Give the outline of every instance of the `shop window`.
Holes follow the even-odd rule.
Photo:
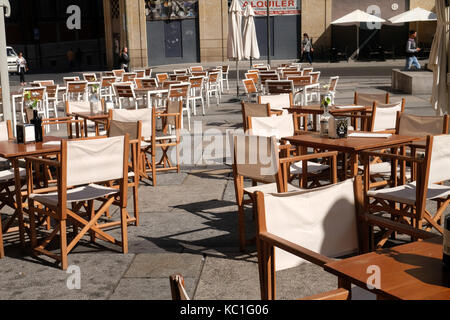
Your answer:
[[[172,21],[164,23],[165,48],[165,57],[182,57],[182,32],[181,21]]]
[[[144,0],[145,4],[146,15],[148,20],[174,20],[196,18],[198,15],[198,0]]]

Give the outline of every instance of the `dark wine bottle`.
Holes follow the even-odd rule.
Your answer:
[[[448,214],[445,219],[444,222],[444,227],[443,246],[443,263],[446,269],[450,271],[450,214]]]
[[[41,142],[43,141],[42,126],[42,118],[38,116],[38,112],[37,110],[33,110],[33,119],[29,122],[32,123],[34,125],[35,133],[35,141],[37,142]]]

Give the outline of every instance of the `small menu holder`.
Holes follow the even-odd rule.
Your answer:
[[[35,133],[35,126],[32,124],[18,124],[16,125],[17,137],[17,143],[21,144],[22,143],[36,142]]]
[[[346,117],[331,117],[329,123],[329,137],[335,139],[343,138],[347,138],[348,132],[348,118]]]

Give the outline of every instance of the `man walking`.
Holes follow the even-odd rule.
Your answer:
[[[302,45],[301,52],[302,50],[301,58],[300,62],[303,62],[305,57],[306,57],[311,66],[312,62],[312,58],[311,54],[313,51],[312,43],[307,33],[305,33],[303,34],[304,38],[301,44]]]
[[[417,47],[415,39],[417,35],[417,33],[414,29],[409,32],[409,38],[406,45],[406,65],[405,69],[407,70],[411,70],[411,66],[413,66],[418,70],[422,69],[421,68],[421,67],[416,56],[416,53],[420,51],[421,49]]]

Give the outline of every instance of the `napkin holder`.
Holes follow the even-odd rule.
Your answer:
[[[330,117],[329,124],[329,137],[335,139],[343,138],[347,138],[348,132],[348,118],[346,117]]]
[[[16,126],[16,130],[17,134],[16,135],[17,139],[17,143],[25,143],[34,142],[36,141],[35,136],[35,128],[34,124],[17,124]]]

